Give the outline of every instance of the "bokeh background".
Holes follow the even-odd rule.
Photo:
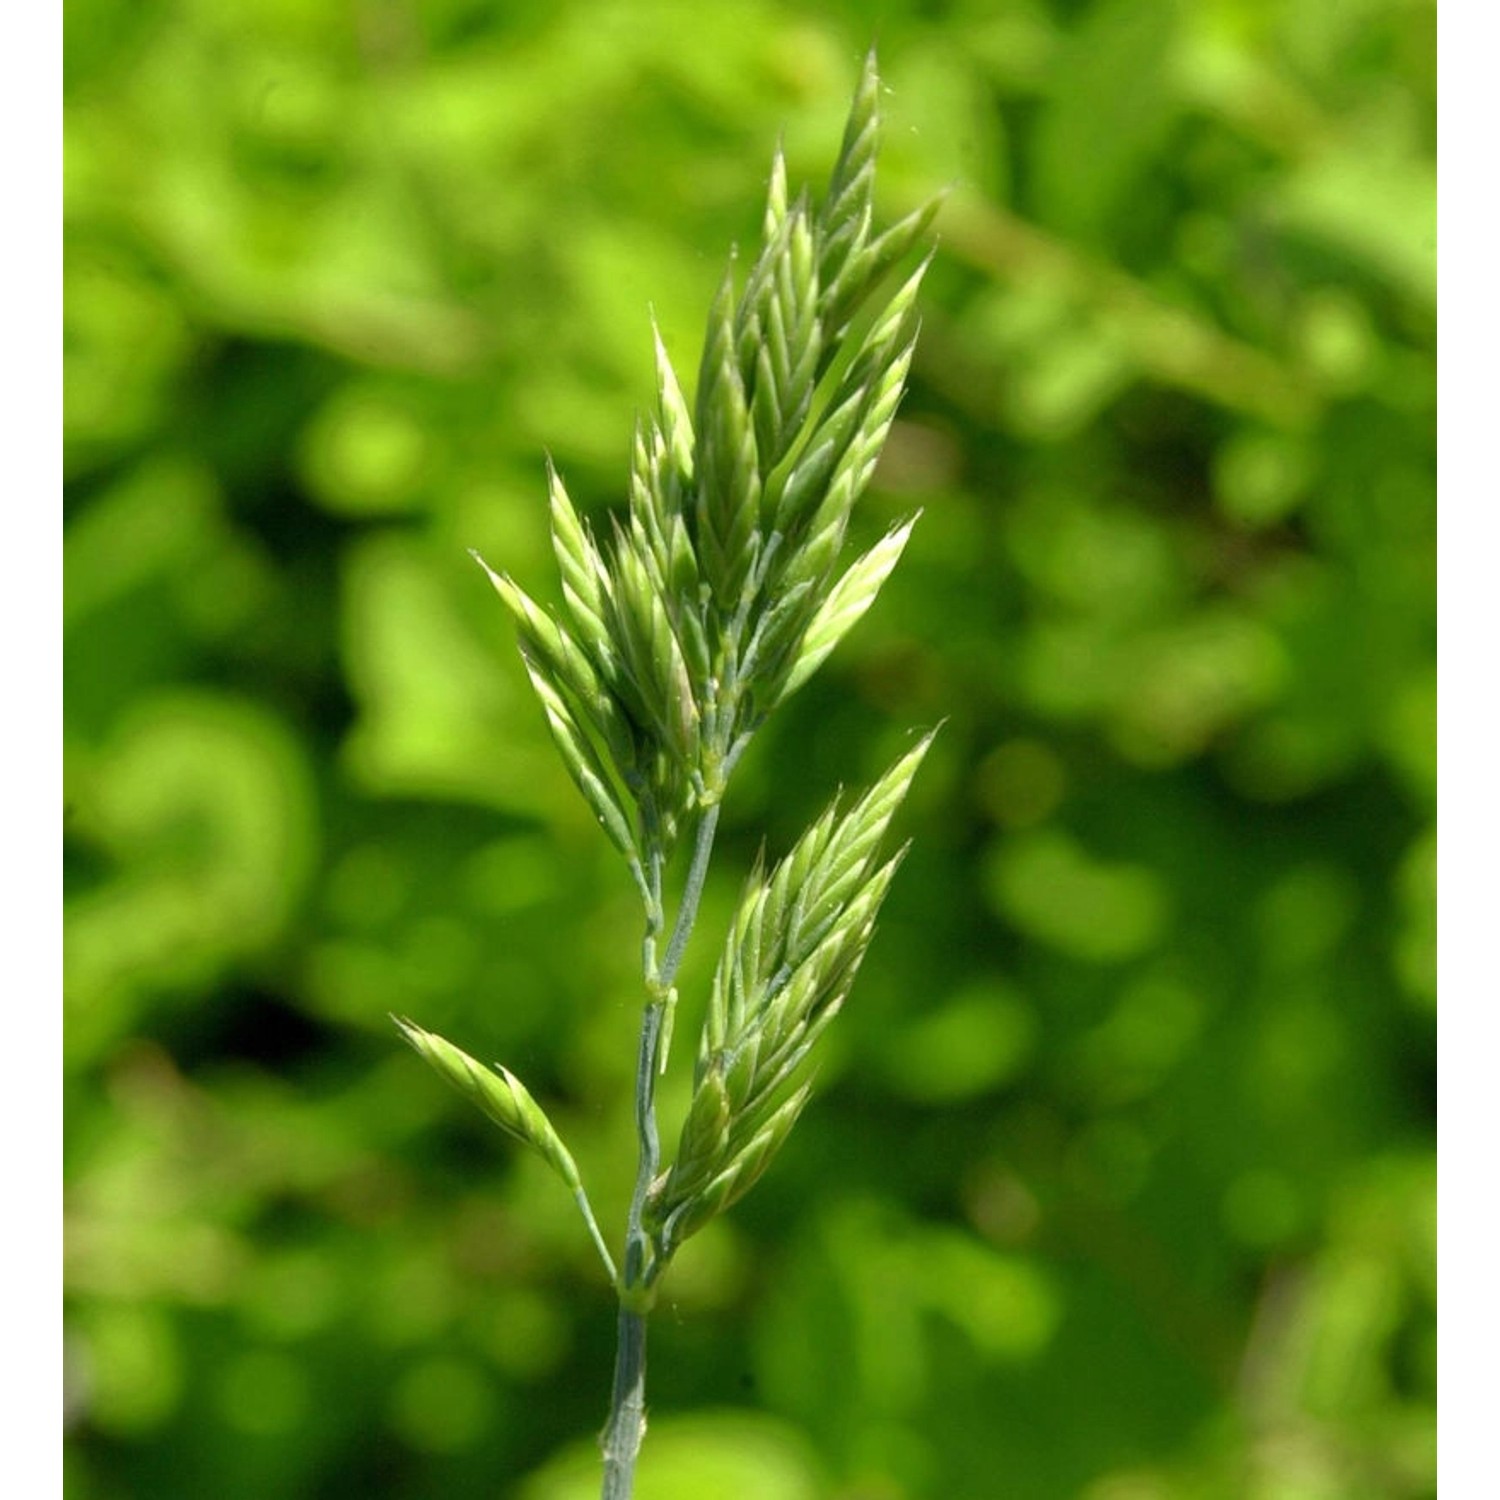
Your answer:
[[[772,146],[783,135],[794,179],[825,180],[862,52],[877,37],[889,90],[880,200],[889,218],[950,183],[910,394],[858,523],[859,541],[920,506],[924,519],[876,610],[764,734],[737,777],[684,998],[684,1046],[735,890],[762,837],[781,851],[837,785],[875,774],[917,725],[948,719],[902,819],[915,843],[803,1124],[756,1193],[683,1252],[654,1323],[644,1499],[1391,1500],[1434,1493],[1434,13],[1421,0],[978,0],[955,4],[454,0],[69,0],[66,17],[67,1491],[78,1500],[509,1496],[553,1500],[591,1495],[615,1332],[609,1292],[564,1194],[398,1044],[395,1010],[522,1074],[571,1140],[605,1222],[619,1229],[630,1186],[638,919],[630,883],[552,754],[500,610],[468,546],[549,597],[543,452],[596,517],[621,499],[633,413],[652,399],[648,306],[686,376],[728,245],[754,239]],[[686,1099],[680,1071],[662,1095],[669,1123]]]

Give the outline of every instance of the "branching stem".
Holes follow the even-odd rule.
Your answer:
[[[655,978],[655,985],[665,992],[673,983],[695,921],[712,852],[721,805],[716,801],[703,812],[698,822],[692,859],[675,923],[661,967]]]
[[[696,830],[692,857],[669,943],[659,968],[654,961],[654,928],[660,927],[660,910],[649,911],[645,977],[649,993],[641,1028],[636,1077],[635,1116],[639,1147],[638,1173],[628,1215],[623,1274],[615,1278],[620,1298],[619,1333],[610,1412],[602,1439],[605,1473],[602,1500],[631,1500],[635,1464],[646,1426],[644,1395],[647,1323],[658,1268],[652,1264],[653,1248],[644,1224],[645,1201],[660,1167],[660,1145],[655,1110],[655,1085],[663,1064],[663,1024],[673,1000],[672,986],[696,918],[711,857],[720,812],[717,801],[703,811]]]

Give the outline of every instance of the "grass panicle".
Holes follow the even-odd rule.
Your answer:
[[[683,1242],[750,1190],[784,1144],[810,1096],[813,1046],[846,1000],[903,852],[883,853],[884,837],[932,740],[926,735],[847,808],[837,798],[775,866],[758,863],[742,893],[711,986],[689,1107],[671,1162],[663,1168],[655,1112],[655,1081],[669,1064],[677,975],[708,874],[721,802],[734,767],[768,714],[811,676],[873,604],[909,542],[916,516],[901,521],[851,563],[842,559],[852,511],[870,481],[904,391],[917,333],[916,301],[930,255],[892,287],[892,272],[920,246],[938,206],[932,202],[878,235],[873,210],[881,90],[873,51],[861,71],[837,161],[821,203],[790,191],[782,151],[773,158],[760,247],[739,285],[732,258],[709,312],[694,401],[688,402],[653,320],[656,401],[634,430],[624,510],[601,542],[570,499],[563,478],[547,463],[550,533],[562,589],[559,609],[543,609],[511,578],[478,559],[513,620],[526,672],[565,767],[609,840],[624,857],[643,901],[645,1005],[635,1078],[639,1166],[619,1269],[600,1235],[575,1163],[540,1107],[508,1070],[488,1068],[407,1020],[397,1023],[415,1050],[508,1134],[539,1152],[572,1191],[620,1297],[619,1341],[610,1417],[603,1435],[605,1500],[628,1500],[644,1427],[645,1322],[660,1277]],[[670,925],[665,878],[680,840],[691,847]]]

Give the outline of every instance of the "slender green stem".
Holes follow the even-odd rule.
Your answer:
[[[656,982],[663,991],[671,987],[695,922],[711,857],[721,805],[716,801],[703,812],[698,824],[693,854],[676,920]]]
[[[646,1197],[659,1166],[660,1150],[654,1099],[660,1031],[665,1002],[658,998],[650,1000],[645,1009],[639,1047],[636,1088],[636,1123],[639,1146],[639,1157],[636,1183],[629,1210],[623,1277],[620,1284],[622,1299],[641,1285],[645,1277],[651,1246],[642,1222]]]
[[[619,1338],[610,1417],[603,1441],[605,1472],[602,1500],[631,1500],[635,1466],[645,1429],[644,1385],[646,1344],[646,1315],[621,1305],[618,1322]]]
[[[574,1198],[594,1244],[609,1275],[612,1284],[618,1288],[620,1284],[619,1272],[600,1229],[585,1190],[580,1186],[574,1191]]]
[[[647,1281],[651,1243],[643,1223],[646,1196],[659,1164],[659,1139],[655,1117],[654,1096],[660,1028],[665,1001],[652,997],[645,1008],[639,1048],[636,1087],[636,1121],[640,1152],[637,1179],[629,1211],[623,1275],[619,1282],[619,1333],[610,1412],[602,1438],[605,1469],[603,1500],[629,1500],[633,1489],[635,1463],[645,1431],[644,1387],[646,1352],[646,1319],[650,1296]]]
[[[717,829],[719,806],[716,801],[703,812],[697,827],[692,858],[668,947],[659,968],[654,965],[654,942],[646,947],[646,978],[649,994],[643,1017],[637,1063],[635,1113],[639,1150],[637,1177],[628,1215],[623,1273],[616,1280],[620,1295],[619,1334],[610,1412],[602,1440],[605,1464],[603,1500],[629,1500],[633,1489],[635,1464],[645,1429],[646,1321],[660,1268],[652,1264],[653,1247],[644,1223],[645,1202],[660,1165],[660,1144],[655,1112],[655,1087],[663,1062],[663,1023],[673,999],[670,991],[697,916]],[[659,910],[648,913],[648,926],[660,926]]]

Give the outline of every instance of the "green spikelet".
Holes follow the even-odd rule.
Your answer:
[[[699,1050],[694,1094],[674,1165],[653,1187],[646,1213],[665,1254],[749,1189],[786,1137],[806,1098],[806,1086],[786,1099],[816,1039],[842,1005],[873,934],[876,917],[901,857],[879,861],[881,841],[932,741],[927,734],[841,815],[835,802],[815,821],[783,862],[768,874],[757,869],[744,891],[717,969]]]
[[[849,260],[866,242],[872,220],[875,167],[879,141],[879,83],[875,52],[872,48],[865,60],[819,222],[821,247],[820,268],[824,285],[835,288]]]
[[[917,518],[913,517],[891,530],[844,573],[814,614],[802,638],[796,655],[773,702],[792,693],[810,676],[870,607],[901,556]]]
[[[721,608],[733,610],[752,560],[751,541],[758,515],[761,484],[755,435],[745,380],[738,364],[734,328],[734,297],[732,272],[727,271],[710,314],[700,374],[697,419],[697,543],[703,571]]]
[[[433,1069],[513,1138],[537,1151],[573,1192],[581,1187],[577,1166],[546,1116],[517,1078],[502,1066],[492,1071],[451,1043],[405,1019],[391,1017],[409,1044]]]

